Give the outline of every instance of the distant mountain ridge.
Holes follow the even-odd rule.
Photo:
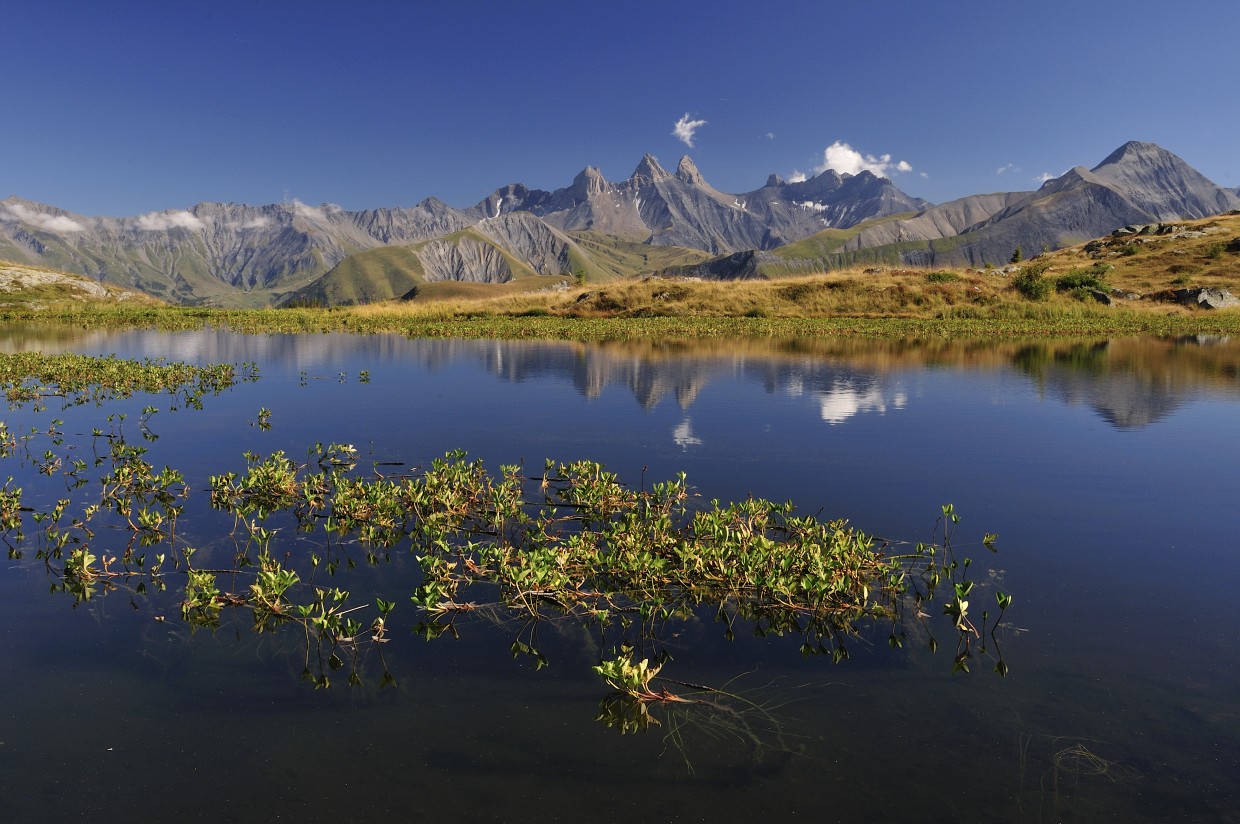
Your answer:
[[[919,210],[930,204],[901,192],[891,181],[864,171],[856,175],[841,175],[829,170],[803,182],[787,183],[773,174],[762,188],[742,194],[726,194],[710,186],[689,156],[682,157],[674,174],[661,167],[655,157],[646,154],[628,179],[619,183],[608,182],[597,168],[588,167],[578,174],[570,186],[550,192],[512,184],[497,190],[469,211],[480,220],[512,212],[531,212],[561,231],[587,230],[635,238],[651,245],[688,247],[721,254],[753,249],[769,249],[811,234],[827,226],[846,228],[875,217]]]
[[[829,170],[807,180],[787,182],[772,174],[761,188],[733,195],[713,188],[687,155],[670,173],[651,155],[644,156],[628,179],[613,183],[588,166],[566,187],[546,192],[512,182],[471,207],[459,210],[431,197],[412,207],[355,211],[291,202],[261,206],[213,203],[125,218],[87,217],[12,196],[0,202],[0,258],[55,268],[142,291],[172,302],[231,306],[272,304],[298,296],[330,301],[359,302],[397,296],[419,284],[447,281],[498,283],[535,275],[569,275],[600,279],[695,262],[716,254],[709,276],[727,278],[731,259],[755,277],[774,259],[793,271],[879,259],[926,265],[1003,263],[1018,244],[1028,249],[1055,247],[1102,234],[1124,224],[1206,216],[1240,207],[1240,191],[1217,186],[1175,155],[1151,143],[1127,142],[1092,169],[1077,167],[1034,191],[975,195],[935,206],[903,193],[888,179],[866,172],[845,176]],[[369,256],[364,263],[348,264],[357,255]],[[366,283],[351,282],[365,272]]]
[[[1005,262],[1018,245],[1034,253],[1043,246],[1058,248],[1096,237],[1124,225],[1206,217],[1240,207],[1240,196],[1234,191],[1215,185],[1173,153],[1151,143],[1130,141],[1119,148],[1091,170],[1079,166],[1045,183],[1037,191],[975,195],[928,208],[914,217],[865,228],[834,249],[836,264],[846,260],[885,259],[912,265],[976,265]]]

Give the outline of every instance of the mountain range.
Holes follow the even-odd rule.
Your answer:
[[[647,154],[627,179],[613,183],[588,166],[566,187],[547,192],[515,183],[503,186],[471,208],[457,209],[431,197],[412,207],[350,211],[328,204],[313,207],[296,201],[260,206],[214,203],[132,217],[86,217],[14,196],[0,201],[0,259],[50,267],[138,290],[180,304],[254,306],[293,302],[333,304],[370,302],[456,284],[499,284],[536,278],[556,283],[566,277],[602,280],[645,273],[691,274],[716,278],[769,276],[872,262],[912,265],[977,265],[1006,262],[1018,245],[1030,250],[1071,245],[1128,224],[1196,218],[1240,208],[1240,192],[1215,185],[1174,154],[1152,143],[1128,142],[1091,169],[1077,166],[1034,191],[983,194],[935,205],[901,192],[891,180],[864,171],[853,176],[828,170],[805,180],[785,181],[774,175],[754,191],[730,195],[712,187],[687,155],[671,173]]]

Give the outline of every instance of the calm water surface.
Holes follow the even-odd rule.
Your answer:
[[[930,654],[915,637],[899,652],[877,634],[840,665],[798,655],[799,638],[755,638],[741,630],[730,644],[711,620],[685,622],[668,641],[675,678],[729,687],[777,709],[778,728],[729,729],[685,715],[643,734],[622,736],[594,720],[606,688],[589,667],[598,660],[597,638],[569,628],[547,628],[539,641],[552,666],[540,671],[508,652],[516,628],[480,618],[461,623],[459,640],[413,638],[406,589],[384,657],[399,686],[312,689],[297,678],[306,662],[297,633],[254,635],[244,614],[226,615],[221,630],[191,632],[162,604],[116,592],[74,607],[37,561],[8,561],[0,578],[0,818],[7,822],[190,820],[233,821],[439,818],[505,821],[731,821],[755,814],[801,820],[1026,821],[1240,821],[1240,632],[1233,587],[1240,574],[1240,342],[1215,339],[975,343],[823,341],[585,344],[408,340],[390,337],[129,333],[91,334],[47,329],[0,331],[0,347],[259,364],[261,379],[206,399],[204,411],[159,411],[148,460],[181,468],[194,490],[183,522],[186,539],[206,552],[231,553],[227,521],[206,508],[207,476],[244,468],[243,451],[304,453],[313,442],[347,441],[369,460],[423,465],[453,448],[498,465],[592,458],[636,486],[683,472],[704,499],[793,499],[804,512],[842,518],[885,539],[929,541],[942,503],[963,514],[957,542],[981,569],[976,604],[992,603],[996,588],[1016,595],[998,636],[1010,674],[1000,679],[983,656],[968,675],[951,675],[951,650]],[[113,412],[136,413],[156,397],[56,412],[70,436],[88,432]],[[46,502],[65,495],[63,479],[43,479],[14,457],[0,471]],[[361,570],[351,584],[364,600],[396,572]],[[19,431],[50,416],[17,409],[4,415]],[[999,533],[997,555],[979,546],[986,531]],[[253,426],[261,406],[271,410],[271,431]]]

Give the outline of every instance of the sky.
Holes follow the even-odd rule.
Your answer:
[[[884,173],[904,192],[938,202],[980,192],[1028,190],[1076,165],[1092,167],[1129,139],[1152,141],[1170,149],[1221,186],[1240,187],[1240,118],[1235,91],[1240,72],[1240,2],[1211,2],[937,0],[739,2],[419,1],[73,2],[19,0],[4,11],[0,39],[0,198],[10,193],[86,215],[136,215],[209,201],[334,203],[346,209],[409,206],[431,195],[464,208],[511,181],[549,190],[565,186],[588,164],[613,181],[626,179],[647,152],[671,170],[688,153],[713,187],[736,194],[760,187],[772,172],[787,179],[830,169]]]

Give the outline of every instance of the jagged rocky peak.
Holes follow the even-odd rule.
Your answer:
[[[571,189],[584,195],[598,194],[604,191],[609,185],[599,169],[593,166],[587,166],[574,178]]]
[[[785,181],[777,174],[773,173],[769,175],[769,176],[763,188],[775,188],[784,185]]]
[[[430,212],[439,213],[454,210],[447,203],[435,196],[429,196],[418,202],[413,208],[426,210]]]
[[[680,160],[674,177],[688,184],[695,185],[705,185],[705,180],[701,173],[689,156],[685,155]]]
[[[629,179],[643,178],[643,177],[655,182],[672,177],[672,175],[660,165],[655,157],[650,154],[645,154]]]
[[[833,170],[827,169],[820,174],[802,181],[788,184],[788,188],[793,197],[813,199],[826,197],[839,189],[846,179],[851,179],[851,176],[843,176]]]

